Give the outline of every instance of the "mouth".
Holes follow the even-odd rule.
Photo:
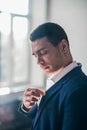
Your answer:
[[[45,70],[45,71],[49,69],[49,66],[41,66],[40,65],[41,69]]]

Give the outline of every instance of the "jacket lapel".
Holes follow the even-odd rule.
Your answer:
[[[33,127],[35,127],[35,126],[40,118],[39,118],[41,114],[41,113],[46,105],[49,101],[55,94],[59,92],[62,86],[63,81],[62,83],[60,82],[58,82],[55,84],[47,91],[46,92],[45,96],[43,96],[39,105],[36,116],[34,122]]]

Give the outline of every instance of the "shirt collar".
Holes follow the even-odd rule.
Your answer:
[[[55,74],[56,75],[51,75],[47,80],[46,90],[47,90],[52,86],[64,76],[73,69],[79,65],[75,62],[77,61],[75,61],[73,62],[67,66],[60,72]]]

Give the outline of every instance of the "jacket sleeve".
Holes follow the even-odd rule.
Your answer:
[[[38,107],[36,103],[33,107],[32,105],[32,108],[28,111],[27,111],[22,108],[22,104],[20,104],[18,110],[19,112],[31,119],[33,119],[35,116],[37,111],[37,107]]]

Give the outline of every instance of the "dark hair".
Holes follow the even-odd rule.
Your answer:
[[[40,25],[34,30],[33,31],[30,35],[30,40],[33,41],[34,41],[41,38],[46,37],[47,37],[48,40],[55,46],[57,46],[59,42],[61,42],[62,39],[65,39],[68,43],[68,38],[66,33],[63,28],[59,25],[55,23],[48,22]]]

